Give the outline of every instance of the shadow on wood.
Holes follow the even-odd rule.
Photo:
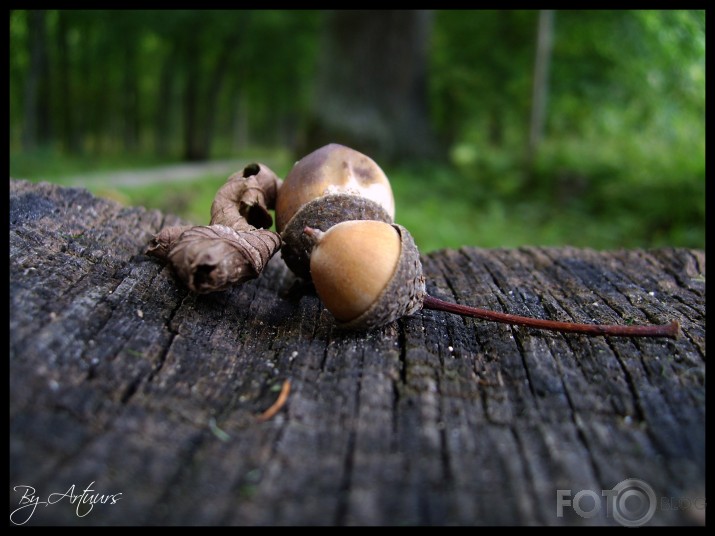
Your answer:
[[[298,284],[277,254],[261,277],[219,294],[192,296],[166,266],[143,254],[149,239],[164,226],[179,223],[178,218],[136,207],[126,208],[81,190],[10,180],[10,513],[14,523],[85,525],[354,525],[616,524],[628,520],[668,525],[705,523],[705,251],[677,249],[599,251],[568,248],[477,249],[445,250],[422,256],[430,294],[463,303],[542,318],[605,323],[660,323],[679,319],[684,334],[677,340],[590,337],[539,331],[424,311],[369,333],[339,333],[313,292]],[[640,479],[653,489],[653,498],[631,481],[632,494],[646,510],[619,503],[609,512],[602,492],[627,479]],[[283,407],[264,423],[255,418],[275,402],[286,379],[292,387]],[[596,506],[575,498],[580,490],[592,490],[603,502],[590,520],[577,515]],[[40,502],[52,495],[57,502],[33,508],[27,487],[32,486]]]

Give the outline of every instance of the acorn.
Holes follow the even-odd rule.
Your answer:
[[[303,232],[312,240],[314,247],[310,255],[310,269],[313,283],[320,298],[341,326],[350,329],[368,329],[380,326],[421,309],[425,293],[425,282],[418,250],[410,233],[400,225],[368,220],[338,222],[326,232],[308,227]]]
[[[394,196],[387,176],[374,160],[351,148],[333,143],[318,149],[299,160],[285,178],[277,194],[275,213],[276,229],[281,235],[283,241],[282,254],[284,261],[295,274],[307,280],[311,278],[309,269],[311,243],[303,233],[305,226],[325,231],[337,223],[348,220],[373,220],[393,223],[395,215]]]
[[[325,232],[307,226],[303,232],[310,244],[310,271],[317,294],[341,328],[363,330],[377,328],[405,316],[411,315],[424,308],[438,310],[492,321],[554,331],[580,333],[590,335],[661,337],[677,338],[680,329],[677,320],[665,325],[608,325],[586,324],[546,320],[503,313],[447,302],[427,294],[419,251],[410,233],[401,225],[367,220],[337,222]]]

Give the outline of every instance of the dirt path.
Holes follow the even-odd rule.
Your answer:
[[[191,181],[205,175],[215,174],[220,175],[224,174],[228,177],[232,173],[243,168],[249,161],[241,158],[241,160],[220,160],[207,162],[189,163],[182,163],[146,169],[111,171],[79,175],[67,181],[66,185],[84,187],[100,185],[105,186],[142,186],[152,183],[170,182],[174,183]]]

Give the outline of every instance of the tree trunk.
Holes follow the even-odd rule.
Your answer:
[[[173,139],[171,126],[173,109],[173,97],[172,88],[176,79],[174,73],[176,67],[175,60],[175,51],[172,49],[167,53],[161,68],[159,79],[159,85],[155,111],[156,109],[154,124],[154,143],[155,151],[158,156],[165,157],[169,154]]]
[[[553,10],[541,10],[539,14],[536,51],[533,82],[532,105],[527,156],[527,169],[531,169],[540,143],[542,138],[546,114],[546,108],[549,84],[548,77],[552,49],[553,35],[553,24],[554,14]]]
[[[199,77],[200,73],[198,61],[187,61],[187,67],[183,98],[184,102],[184,154],[183,159],[187,161],[194,161],[203,160],[205,156],[202,152],[200,147],[199,116],[199,109],[200,105],[199,100]],[[198,48],[195,37],[187,37],[189,40],[187,58],[196,58],[198,53]]]
[[[130,152],[135,152],[139,144],[139,105],[138,103],[139,93],[137,85],[136,50],[132,44],[127,44],[124,49],[123,60],[123,90],[121,95],[123,114],[122,120],[123,144],[125,151]]]
[[[49,111],[45,99],[47,95],[48,75],[47,47],[46,38],[46,12],[42,10],[31,10],[28,17],[28,41],[30,61],[25,85],[24,122],[22,137],[23,147],[27,150],[32,150],[41,142],[49,138],[48,126],[49,120]]]
[[[232,51],[236,44],[236,39],[232,36],[225,39],[223,43],[216,45],[220,47],[213,64],[208,69],[202,70],[197,58],[200,53],[195,37],[189,44],[187,56],[189,65],[185,94],[185,144],[184,159],[191,161],[205,160],[210,157],[217,106]]]
[[[518,328],[427,310],[365,334],[339,331],[311,289],[297,284],[278,254],[259,278],[219,294],[191,295],[167,267],[143,254],[149,239],[163,227],[180,223],[176,217],[91,197],[88,191],[10,180],[10,522],[43,525],[614,525],[636,520],[652,525],[691,525],[705,522],[705,251],[684,249],[598,251],[570,248],[479,249],[443,250],[421,256],[430,295],[529,316],[604,323],[681,322],[683,333],[678,340],[589,337]],[[40,502],[55,494],[121,495],[115,505],[108,500],[83,510],[68,496],[40,508],[19,510],[26,487],[32,485]],[[269,420],[256,418],[275,404],[287,379],[291,390]],[[655,508],[638,510],[632,499]]]
[[[425,10],[373,11],[354,11],[342,10],[329,12],[321,53],[315,99],[305,143],[300,152],[305,154],[329,142],[343,143],[383,161],[390,161],[429,157],[435,154],[435,142],[429,118],[427,94],[427,54],[434,13]]]
[[[57,10],[57,32],[56,39],[58,68],[57,81],[58,104],[55,108],[59,119],[62,145],[65,150],[72,153],[80,153],[80,142],[74,119],[74,106],[70,105],[75,100],[75,95],[72,89],[72,71],[68,40],[68,34],[67,13],[63,10]]]
[[[201,146],[205,160],[210,157],[215,131],[215,122],[218,111],[218,104],[226,73],[233,48],[235,44],[236,39],[232,37],[225,40],[221,48],[215,63],[208,77],[203,102],[204,102],[201,131],[202,133]]]
[[[237,90],[234,96],[234,109],[232,135],[233,140],[232,145],[238,152],[250,144],[249,128],[249,106],[248,99],[242,95],[241,91]]]

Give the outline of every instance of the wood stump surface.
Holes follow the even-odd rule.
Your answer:
[[[688,249],[614,250],[536,247],[442,250],[422,255],[430,295],[510,313],[560,320],[620,324],[681,322],[680,339],[637,339],[552,333],[425,310],[368,333],[340,332],[311,289],[299,283],[276,254],[261,277],[221,293],[192,295],[168,266],[144,254],[148,242],[161,228],[181,222],[177,217],[94,197],[85,190],[10,180],[10,523],[78,525],[615,525],[644,522],[650,525],[704,524],[705,514],[705,251]],[[292,386],[283,407],[267,421],[256,418],[276,401],[286,379]]]

